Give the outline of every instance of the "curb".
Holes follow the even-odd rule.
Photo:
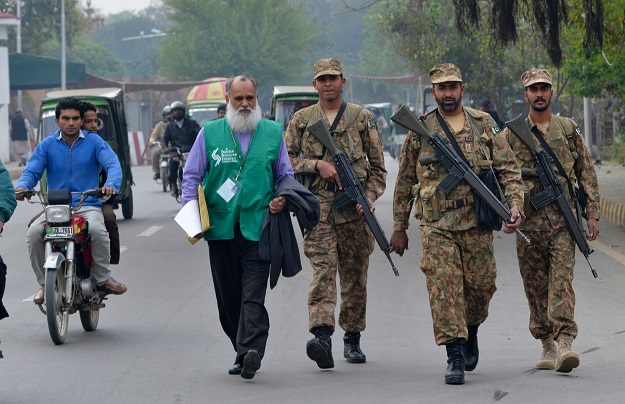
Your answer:
[[[601,213],[600,216],[609,220],[619,226],[625,227],[625,205],[613,202],[613,201],[603,198],[601,198],[600,203],[600,209]]]
[[[25,170],[22,168],[18,168],[16,169],[9,169],[7,170],[9,173],[12,180],[18,180],[23,172]]]

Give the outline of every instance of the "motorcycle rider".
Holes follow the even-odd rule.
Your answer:
[[[121,167],[117,156],[108,144],[98,135],[81,130],[85,111],[84,103],[75,98],[69,97],[60,100],[55,110],[55,121],[60,129],[45,139],[37,146],[27,164],[16,186],[16,192],[33,189],[46,170],[48,189],[68,189],[73,192],[80,192],[98,187],[100,168],[104,169],[107,174],[107,180],[102,189],[105,195],[110,197],[114,195],[120,187],[122,176]],[[126,286],[110,278],[110,245],[109,236],[104,223],[100,199],[88,197],[79,213],[89,222],[89,233],[92,239],[93,269],[93,277],[98,287],[110,294],[123,294],[127,290]],[[43,303],[44,297],[45,274],[43,268],[45,257],[45,245],[43,237],[45,222],[45,215],[41,215],[30,226],[27,233],[27,242],[31,265],[40,287],[32,300],[37,304]],[[80,199],[80,194],[73,194],[71,204],[76,205]],[[24,194],[17,194],[15,199],[24,200]]]
[[[171,105],[172,120],[166,124],[165,131],[163,138],[163,143],[167,150],[172,149],[170,154],[169,165],[169,175],[168,179],[173,195],[177,195],[182,191],[177,189],[177,172],[179,165],[179,161],[174,161],[176,157],[182,157],[175,148],[179,148],[182,153],[190,151],[201,128],[199,124],[186,113],[185,105],[180,101],[174,101]]]
[[[162,142],[165,130],[166,125],[171,119],[171,107],[168,105],[163,108],[162,113],[162,118],[155,126],[150,136],[149,143],[151,150],[152,164],[152,168],[154,173],[153,178],[155,180],[160,179],[160,159],[162,151],[159,148],[153,147],[156,146],[156,142]]]

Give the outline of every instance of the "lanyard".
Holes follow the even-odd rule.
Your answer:
[[[230,127],[230,132],[231,136],[237,155],[240,162],[240,167],[236,177],[234,181],[237,181],[247,159],[255,134],[255,129],[252,133],[247,152],[242,157],[242,151],[239,145],[239,143],[235,137],[234,133]]]

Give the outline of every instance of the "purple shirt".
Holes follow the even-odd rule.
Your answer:
[[[198,198],[198,187],[202,182],[207,170],[208,162],[205,146],[204,127],[199,132],[185,163],[182,185],[182,207],[190,200]],[[281,180],[286,176],[294,178],[294,173],[289,158],[284,140],[282,138],[278,158],[273,164],[274,188],[276,188]],[[241,151],[244,155],[249,148],[252,132],[246,133],[235,133],[241,146]]]

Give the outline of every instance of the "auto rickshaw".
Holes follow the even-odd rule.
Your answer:
[[[131,169],[130,151],[125,113],[124,109],[123,92],[120,88],[96,88],[94,89],[85,89],[48,92],[41,105],[39,118],[39,129],[37,137],[37,145],[46,137],[53,135],[59,129],[55,122],[55,109],[58,102],[63,98],[72,97],[94,104],[98,109],[97,114],[99,122],[98,133],[111,147],[118,156],[122,171],[122,181],[119,194],[114,197],[113,206],[116,210],[121,203],[122,212],[124,219],[131,219],[133,215],[133,198],[131,185],[134,185]],[[45,173],[41,183],[42,187],[45,191]]]

